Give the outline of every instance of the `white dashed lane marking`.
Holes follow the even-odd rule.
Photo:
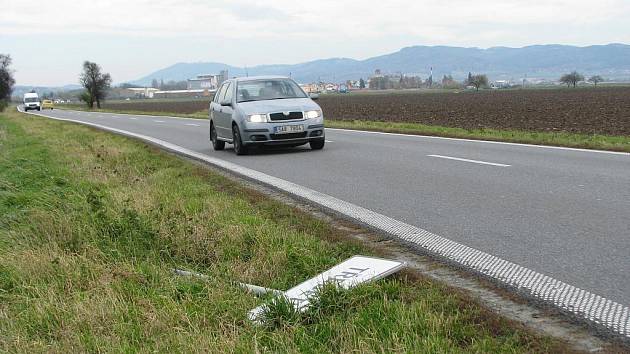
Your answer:
[[[184,125],[189,126],[194,126],[198,127],[200,126],[199,124],[191,123],[187,123]]]
[[[487,165],[502,167],[509,167],[512,165],[498,163],[488,162],[483,161],[460,158],[448,156],[438,155],[428,155],[426,156],[432,157],[446,159],[459,161],[473,163]]]
[[[166,121],[160,120],[154,120],[154,122],[159,123],[163,123]]]

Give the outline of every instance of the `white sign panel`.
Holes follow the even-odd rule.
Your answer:
[[[398,271],[405,266],[404,262],[361,256],[354,256],[349,259],[285,292],[284,296],[291,301],[296,309],[303,312],[310,304],[310,299],[324,283],[333,281],[343,288],[348,289],[362,283],[380,279]],[[264,310],[266,305],[262,305],[250,311],[248,317],[253,321],[257,321],[259,316]]]

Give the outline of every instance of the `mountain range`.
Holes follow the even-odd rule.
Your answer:
[[[278,75],[290,76],[302,83],[321,81],[330,82],[340,82],[351,79],[367,78],[378,68],[383,73],[401,73],[409,75],[418,75],[425,79],[429,76],[432,68],[434,80],[439,80],[444,75],[450,75],[459,80],[464,79],[470,71],[475,74],[487,74],[491,80],[507,79],[534,78],[553,80],[559,78],[562,74],[575,70],[585,75],[600,75],[609,80],[630,81],[630,45],[620,44],[609,44],[580,47],[565,45],[536,45],[519,48],[495,47],[485,49],[443,46],[414,46],[404,48],[396,52],[361,60],[346,58],[322,59],[296,64],[261,65],[248,68],[238,67],[216,62],[178,63],[145,76],[131,83],[139,85],[150,85],[153,79],[168,81],[172,80],[179,81],[194,77],[200,74],[217,74],[222,70],[228,70],[229,76]]]

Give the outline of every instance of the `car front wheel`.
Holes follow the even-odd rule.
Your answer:
[[[237,155],[246,155],[248,152],[247,146],[243,145],[241,137],[238,126],[236,124],[232,126],[233,137],[233,141],[234,149]]]
[[[309,142],[311,149],[316,150],[322,150],[325,144],[325,139],[319,139],[317,140],[312,140]]]
[[[214,150],[216,151],[223,150],[225,146],[225,142],[220,140],[218,140],[217,135],[216,128],[215,130],[214,124],[211,123],[210,130],[210,137],[212,144]]]

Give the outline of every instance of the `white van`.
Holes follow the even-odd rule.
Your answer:
[[[32,110],[36,110],[41,111],[41,104],[37,93],[25,93],[24,96],[23,101],[24,109],[25,111]]]

